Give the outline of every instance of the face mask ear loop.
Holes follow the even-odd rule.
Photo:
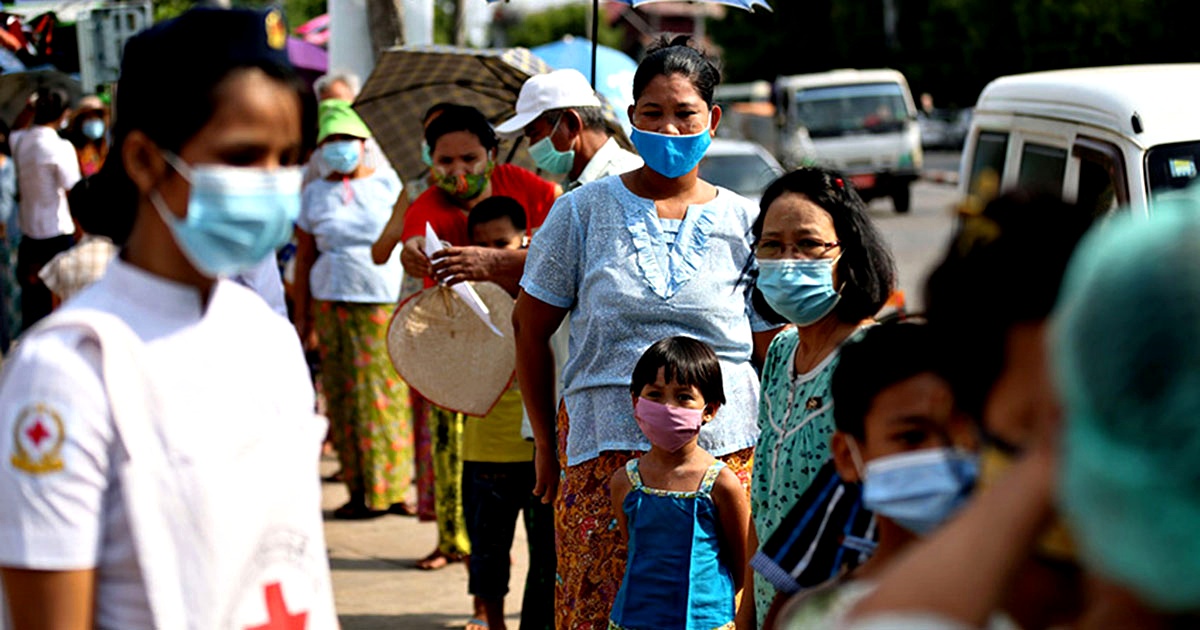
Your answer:
[[[853,436],[846,434],[848,448],[855,468],[860,478],[860,482],[865,482],[866,478],[866,469],[861,457],[856,440]]]

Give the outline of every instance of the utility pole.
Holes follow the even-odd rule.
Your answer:
[[[466,23],[467,13],[465,2],[479,0],[454,0],[453,5],[454,8],[453,13],[454,24],[453,39],[453,45],[459,47],[463,47],[467,46],[467,27]]]
[[[886,43],[889,49],[894,51],[899,48],[897,28],[898,22],[898,0],[883,0],[883,25]]]
[[[366,0],[367,16],[373,56],[377,59],[382,52],[390,48],[404,44],[404,13],[403,0]]]

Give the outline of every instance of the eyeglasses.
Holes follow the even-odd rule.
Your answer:
[[[811,259],[823,258],[831,250],[841,246],[840,242],[824,242],[813,239],[802,239],[793,244],[775,240],[762,240],[755,247],[755,256],[760,259],[778,259],[786,257],[792,258]]]

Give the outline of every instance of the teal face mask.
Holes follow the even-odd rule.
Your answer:
[[[184,254],[197,270],[209,277],[231,275],[253,267],[289,240],[300,209],[302,169],[295,167],[271,169],[209,165],[191,166],[173,154],[164,152],[164,158],[190,185],[186,218],[181,219],[172,214],[157,189],[148,196]]]
[[[433,167],[433,160],[430,146],[424,141],[421,142],[422,160],[426,166]]]
[[[338,141],[328,142],[321,146],[321,155],[325,162],[334,172],[345,175],[354,173],[359,165],[361,152],[360,150],[361,142],[353,140]]]
[[[555,175],[563,175],[569,173],[574,164],[575,150],[560,151],[555,148],[551,140],[561,121],[561,117],[552,130],[547,136],[530,146],[529,151],[532,158],[539,169]]]
[[[832,275],[837,259],[789,259],[785,260],[758,260],[759,274],[756,284],[769,306],[790,322],[800,326],[810,325],[822,319],[832,311],[840,300],[840,293],[834,289]]]

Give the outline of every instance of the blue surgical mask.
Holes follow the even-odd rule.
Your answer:
[[[321,157],[333,172],[343,174],[352,174],[358,167],[361,151],[361,142],[356,140],[344,140],[327,142],[321,146]]]
[[[422,161],[426,166],[433,167],[433,159],[431,149],[429,145],[424,141],[421,142]]]
[[[769,306],[790,322],[800,326],[807,326],[820,320],[833,311],[840,299],[840,294],[833,286],[833,268],[840,257],[833,259],[806,259],[758,260],[759,273],[756,284]]]
[[[935,448],[897,454],[872,460],[866,463],[863,490],[864,507],[918,535],[924,535],[934,530],[956,513],[968,497],[978,476],[978,458],[973,454],[950,448]]]
[[[538,168],[552,174],[561,175],[569,173],[574,164],[575,150],[559,151],[553,144],[551,139],[559,126],[556,122],[554,129],[546,137],[530,146],[529,152]]]
[[[678,178],[693,170],[704,156],[712,140],[710,129],[707,127],[699,133],[691,135],[669,135],[643,131],[633,127],[630,138],[646,165],[652,170],[668,178]]]
[[[86,137],[92,140],[100,140],[104,135],[106,130],[106,126],[103,120],[96,118],[91,118],[82,122],[80,129],[81,133]]]
[[[181,250],[196,269],[209,277],[231,275],[253,267],[290,240],[299,213],[302,170],[297,167],[271,169],[209,165],[190,166],[177,156],[164,152],[164,159],[190,183],[187,216],[181,219],[172,213],[157,190],[150,192],[150,201],[171,231]]]

